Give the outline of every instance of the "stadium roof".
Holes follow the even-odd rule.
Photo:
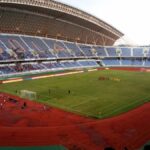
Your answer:
[[[4,23],[6,19],[2,19],[9,16],[10,17],[15,11],[18,15],[18,13],[23,14],[24,21],[23,21],[19,23],[22,24],[25,22],[25,16],[29,15],[36,19],[34,20],[35,24],[36,25],[32,24],[36,28],[37,21],[37,17],[44,17],[51,22],[55,22],[56,26],[58,26],[58,21],[59,23],[59,27],[57,27],[55,33],[49,33],[48,29],[45,31],[41,30],[41,28],[34,31],[30,29],[28,29],[28,33],[23,29],[19,32],[20,28],[18,24],[20,24],[16,23],[16,27],[11,29],[11,28],[7,29],[3,27],[0,24],[0,31],[3,32],[11,32],[15,33],[15,32],[19,33],[30,34],[34,35],[38,33],[38,35],[46,36],[50,36],[55,37],[55,36],[60,37],[63,39],[78,40],[81,42],[88,43],[92,43],[104,45],[111,45],[118,39],[124,35],[120,31],[103,21],[94,16],[87,13],[79,9],[73,7],[66,4],[62,4],[62,3],[50,0],[0,0],[0,8],[2,16],[0,17],[0,21]],[[62,26],[66,27],[64,32],[62,27],[60,27],[60,21],[62,25]],[[40,18],[38,22],[39,26],[43,26],[45,29],[44,25],[40,24]],[[75,35],[69,35],[69,32],[74,32],[74,34]],[[55,26],[53,23],[53,27],[49,25],[50,26],[46,26],[52,28]],[[14,22],[10,22],[11,25]],[[26,26],[25,23],[24,23],[24,26]],[[7,16],[4,15],[7,14]]]

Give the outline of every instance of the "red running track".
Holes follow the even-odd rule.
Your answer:
[[[114,118],[99,120],[90,119],[83,117],[54,108],[46,107],[42,104],[30,101],[26,101],[27,105],[27,108],[21,110],[21,106],[23,105],[24,100],[14,96],[10,96],[16,99],[19,103],[13,103],[7,100],[1,109],[0,107],[0,146],[22,146],[55,145],[62,145],[66,147],[70,150],[76,149],[85,150],[102,150],[106,146],[111,146],[116,148],[116,150],[121,150],[125,145],[131,150],[135,150],[145,143],[150,139],[150,123],[149,119],[150,113],[150,102],[134,110]],[[0,103],[3,103],[3,99],[8,99],[7,98],[6,94],[1,94],[0,99]]]
[[[146,68],[136,67],[132,68],[134,67],[109,67],[111,68],[107,67],[109,68],[98,68],[98,70],[106,70],[104,69],[116,70],[129,71],[133,71],[136,72],[134,71],[139,72],[150,72],[150,68]]]

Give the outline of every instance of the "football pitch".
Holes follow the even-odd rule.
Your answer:
[[[23,90],[27,90],[35,92],[37,93],[36,101],[44,103],[54,107],[60,108],[66,111],[73,112],[82,115],[90,117],[99,118],[106,118],[114,116],[126,112],[135,108],[149,101],[150,99],[150,73],[142,72],[134,72],[111,70],[100,70],[102,71],[90,72],[86,72],[79,74],[70,75],[57,77],[49,78],[34,80],[28,80],[20,82],[4,84],[0,84],[0,90],[9,93],[16,95],[19,95],[19,91]]]

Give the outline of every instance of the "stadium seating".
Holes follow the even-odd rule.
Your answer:
[[[22,37],[22,38],[28,46],[29,48],[29,49],[36,58],[47,58],[54,57],[51,53],[48,48],[41,39],[37,38],[29,37]]]
[[[148,59],[145,61],[145,65],[143,66],[147,67],[150,67],[150,59]]]
[[[132,65],[135,66],[142,66],[143,64],[143,63],[142,59],[133,59],[132,61]]]
[[[102,56],[103,57],[107,56],[106,52],[105,47],[101,47],[97,46],[99,47],[94,46],[93,48],[93,52],[94,50],[97,56]]]
[[[76,57],[85,57],[85,53],[84,55],[83,51],[81,51],[81,50],[77,45],[76,43],[66,42],[63,43],[67,46],[68,49],[72,54],[73,55]]]
[[[126,57],[131,57],[131,48],[120,48],[121,52],[121,56]]]
[[[100,67],[98,63],[92,58],[97,58],[97,60],[101,62],[101,65],[106,67],[109,66],[131,66],[136,67],[136,66],[140,67],[144,66],[146,67],[150,67],[150,48],[148,47],[119,47],[96,46],[88,45],[65,41],[53,39],[29,36],[18,35],[6,34],[0,34],[0,63],[1,61],[0,70],[0,75],[8,75],[24,73],[37,72],[44,72],[52,70],[59,70],[79,68]]]
[[[145,53],[145,57],[150,57],[150,48],[146,48],[147,52]]]
[[[144,55],[143,48],[133,48],[133,56],[139,57],[143,57]]]
[[[1,75],[6,74],[15,73],[14,69],[13,68],[12,69],[10,65],[10,67],[8,66],[0,66],[0,73]]]
[[[13,55],[11,58],[11,56],[8,51],[8,50],[0,40],[0,60],[6,61],[4,60],[9,60],[13,59]]]
[[[106,48],[106,49],[109,56],[118,56],[117,53],[116,48],[112,47],[110,47]]]
[[[61,58],[72,57],[72,56],[69,52],[67,48],[63,43],[64,42],[54,40],[46,39],[42,40],[46,43],[56,56],[57,58]]]
[[[83,65],[81,65],[77,62],[71,61],[64,61],[66,62],[61,62],[62,66],[67,69],[68,68],[79,68]]]
[[[83,51],[84,55],[90,57],[95,55],[93,51],[92,52],[92,47],[87,45],[79,45],[80,49]]]
[[[42,72],[46,72],[52,70],[50,71],[57,70],[63,70],[67,69],[82,68],[93,67],[97,67],[99,66],[96,62],[95,60],[81,60],[77,61],[67,61],[57,62],[55,61],[51,62],[35,63],[36,62],[32,63],[28,63],[20,64],[2,65],[0,67],[0,75],[9,75],[24,73]]]
[[[95,60],[88,60],[84,61],[86,60],[82,61],[84,60],[80,60],[78,61],[81,66],[84,67],[99,67],[99,66]]]
[[[5,51],[6,49],[5,53],[6,51],[9,55],[9,58],[8,59],[16,60],[17,59],[30,59],[34,57],[32,53],[30,52],[28,47],[26,45],[21,39],[19,36],[2,35],[1,35],[0,38],[1,44],[2,42],[4,47],[5,45]],[[3,56],[8,56],[5,54],[3,54]]]
[[[121,59],[121,65],[124,66],[131,66],[132,62],[133,61],[129,58],[127,58],[123,59],[125,58]]]
[[[114,58],[106,58],[102,60],[104,62],[102,63],[106,65],[104,66],[120,66],[120,61],[118,59]]]

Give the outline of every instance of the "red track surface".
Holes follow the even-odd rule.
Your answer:
[[[150,68],[143,68],[133,67],[135,68],[131,67],[112,67],[108,69],[112,70],[116,70],[129,71],[139,71],[137,72],[142,71],[143,72],[150,71]],[[97,70],[104,70],[107,68],[100,68]]]
[[[36,103],[31,101],[27,101],[27,108],[21,110],[21,106],[23,105],[24,100],[20,99],[20,98],[9,95],[9,97],[12,97],[19,101],[17,103],[13,103],[7,100],[1,109],[0,107],[0,146],[27,146],[50,145],[62,145],[66,147],[70,150],[103,150],[103,148],[107,146],[111,146],[116,148],[116,150],[122,150],[124,146],[127,146],[129,150],[135,150],[150,140],[150,119],[149,121],[150,113],[150,102],[134,110],[124,114],[117,117],[112,118],[103,120],[98,120],[90,119],[83,117],[57,109],[48,107],[45,109],[44,105]],[[7,94],[1,94],[0,99],[0,103],[3,103],[3,99],[8,99],[4,97]]]
[[[145,71],[150,69],[146,68],[139,68],[133,67],[135,68],[129,67],[113,67],[109,69],[114,70],[119,70],[132,71],[138,71],[139,72],[140,71],[145,72]]]

